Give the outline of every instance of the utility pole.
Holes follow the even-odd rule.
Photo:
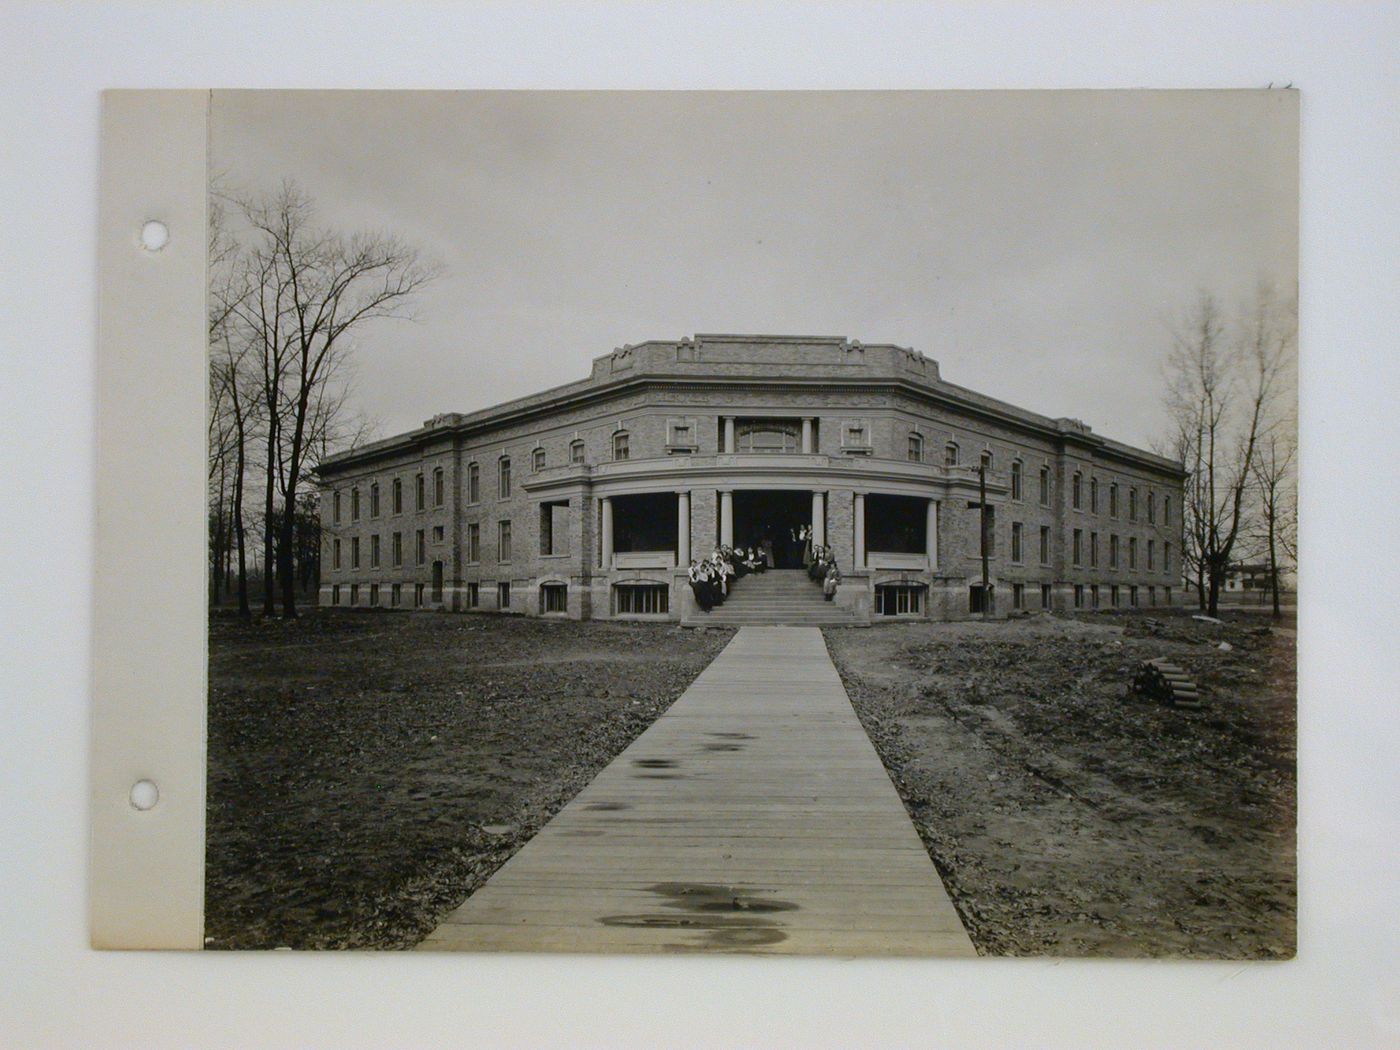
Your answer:
[[[984,620],[990,619],[991,610],[991,597],[989,583],[988,518],[986,488],[986,464],[984,459],[979,465],[980,552],[982,575],[982,611]]]

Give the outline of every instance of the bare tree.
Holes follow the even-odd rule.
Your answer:
[[[1281,615],[1280,582],[1282,564],[1296,564],[1296,495],[1293,469],[1296,456],[1296,444],[1290,430],[1280,426],[1281,433],[1271,434],[1262,446],[1253,466],[1252,479],[1258,503],[1259,523],[1259,539],[1268,564],[1273,616],[1277,620]]]
[[[1219,613],[1219,597],[1225,583],[1238,540],[1246,533],[1253,510],[1254,472],[1260,445],[1277,427],[1276,410],[1296,348],[1296,311],[1291,303],[1280,302],[1269,287],[1261,285],[1243,321],[1230,326],[1213,296],[1202,294],[1188,320],[1177,329],[1168,359],[1168,406],[1175,423],[1174,449],[1188,471],[1183,512],[1183,563],[1187,578],[1193,580],[1200,606],[1212,615]]]
[[[404,316],[412,297],[433,275],[431,268],[421,263],[417,251],[395,237],[383,234],[345,235],[316,226],[311,199],[289,180],[272,196],[236,202],[248,234],[239,271],[247,293],[233,310],[260,371],[258,412],[264,429],[263,516],[264,613],[275,612],[274,583],[281,592],[283,615],[296,616],[296,509],[299,490],[325,435],[334,431],[336,411],[345,401],[334,393],[334,377],[345,367],[352,334],[372,320]],[[280,513],[274,503],[279,495],[283,506]]]

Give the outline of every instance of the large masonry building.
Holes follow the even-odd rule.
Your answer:
[[[704,620],[687,584],[686,567],[719,545],[770,545],[777,568],[801,568],[800,527],[831,548],[842,573],[833,608],[853,624],[892,618],[957,619],[987,611],[1165,606],[1179,600],[1181,464],[1101,437],[1077,419],[1047,418],[942,381],[937,362],[906,348],[827,337],[699,335],[627,346],[595,360],[589,378],[470,414],[437,415],[419,429],[329,459],[322,464],[322,605],[497,611],[574,618]],[[984,526],[988,588],[983,587]]]

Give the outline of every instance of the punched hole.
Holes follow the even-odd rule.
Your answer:
[[[140,240],[143,248],[152,252],[160,251],[169,240],[169,231],[165,224],[157,220],[150,220],[143,225],[140,232]]]
[[[130,803],[136,810],[147,811],[153,808],[159,800],[159,791],[155,783],[147,779],[143,779],[136,782],[132,787],[130,793]]]

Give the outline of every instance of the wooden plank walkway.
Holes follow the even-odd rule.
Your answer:
[[[905,956],[975,956],[975,950],[873,747],[862,729],[817,628],[745,627],[666,712],[418,947],[425,950],[577,952],[723,952]]]

